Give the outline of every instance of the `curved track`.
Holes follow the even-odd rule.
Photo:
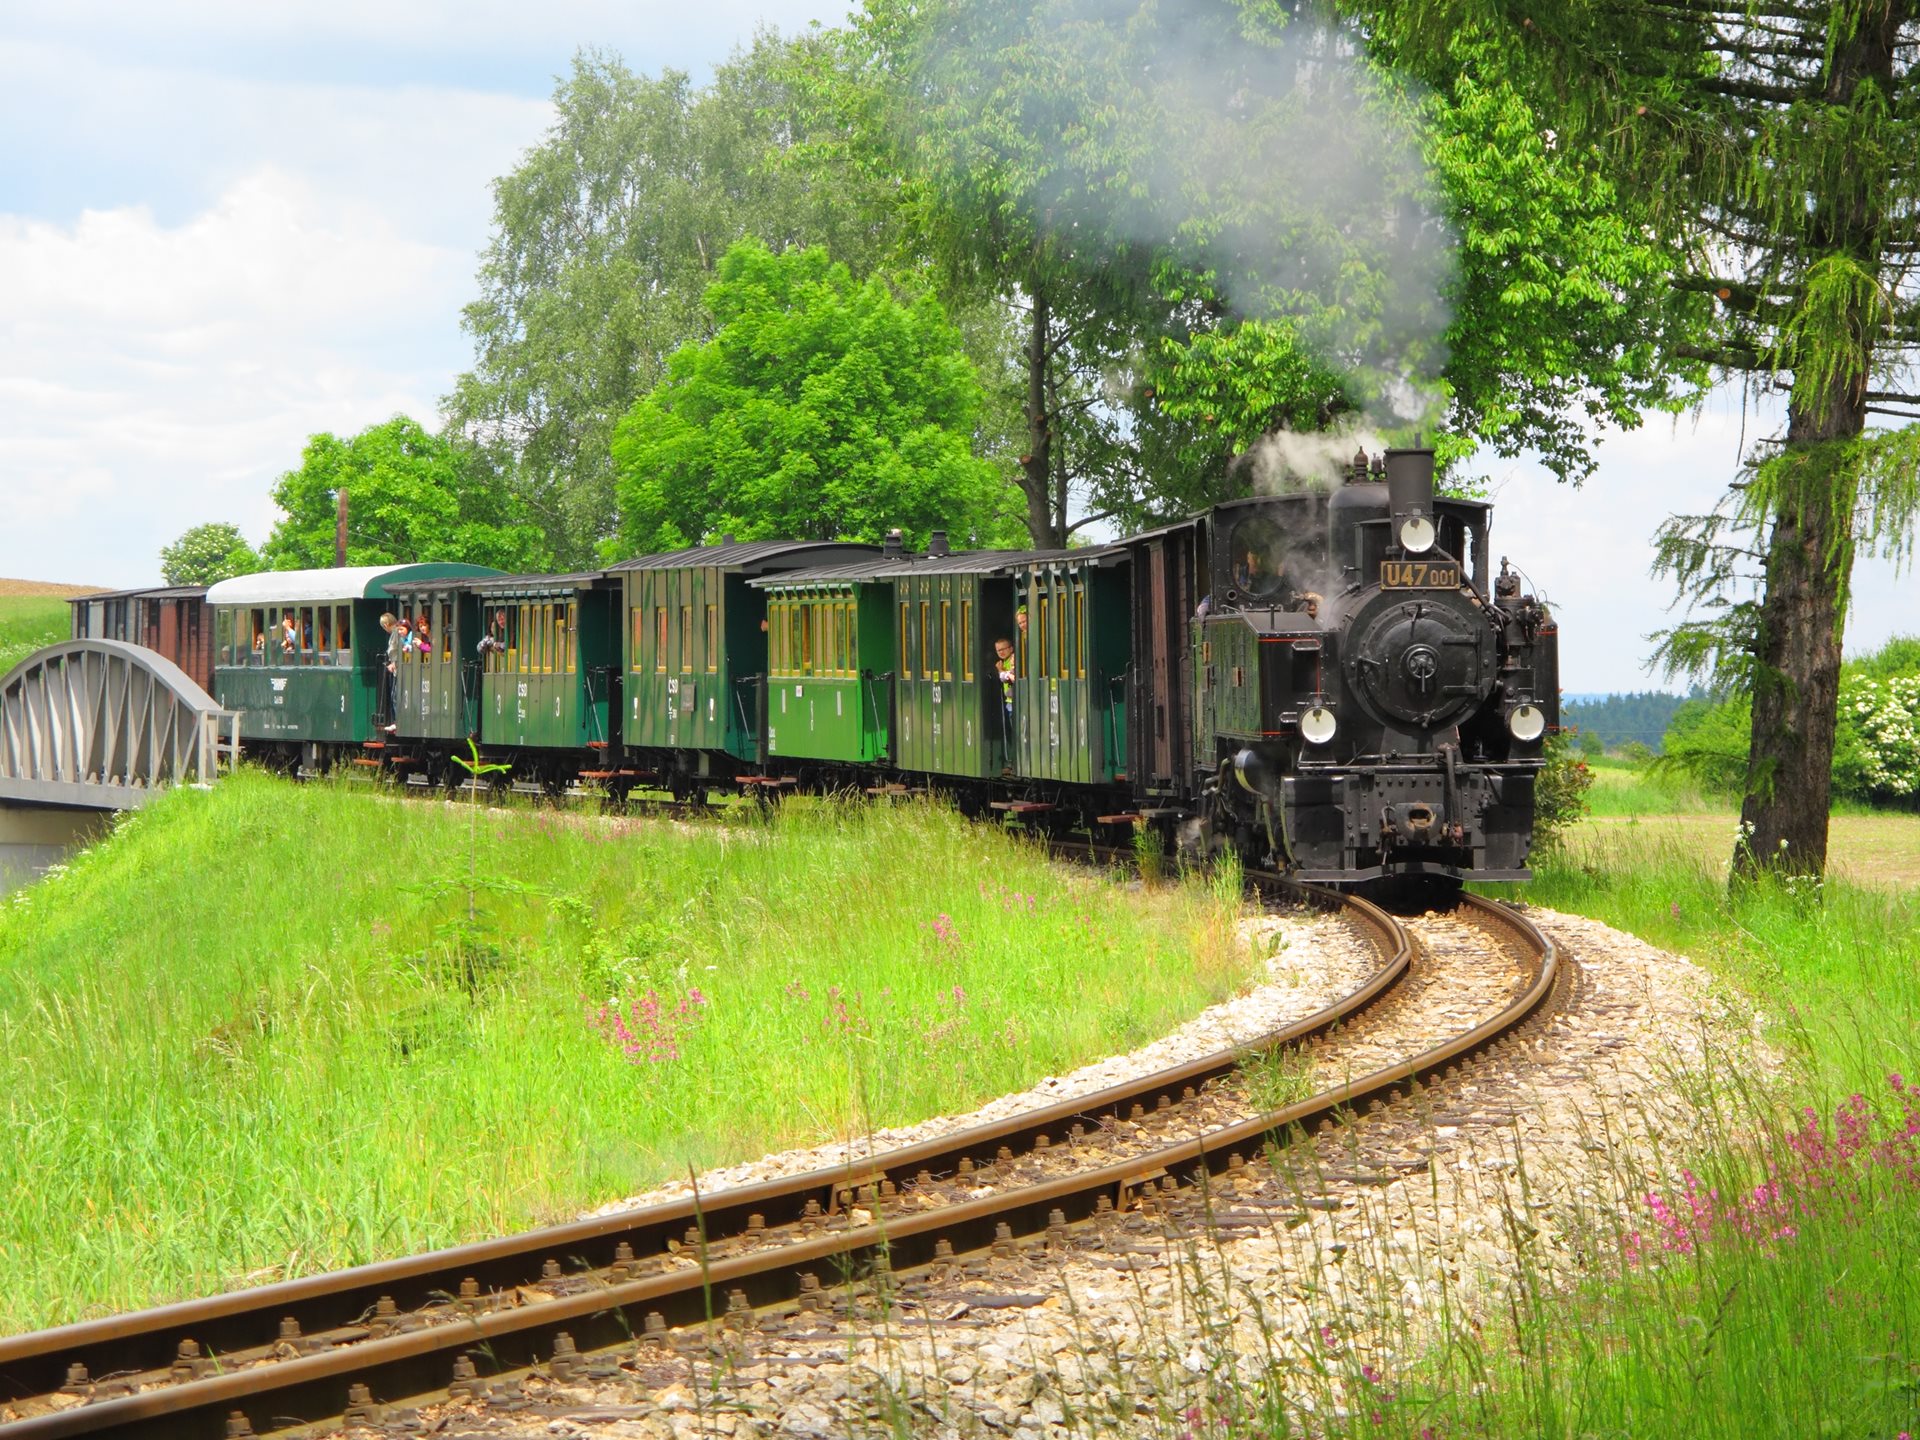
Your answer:
[[[0,1427],[0,1440],[31,1440],[106,1431],[153,1436],[220,1436],[369,1414],[372,1401],[420,1400],[485,1373],[576,1363],[574,1353],[751,1308],[812,1306],[823,1284],[944,1261],[1126,1208],[1146,1189],[1200,1184],[1275,1138],[1403,1097],[1422,1079],[1492,1046],[1542,1009],[1560,979],[1555,949],[1530,923],[1495,903],[1467,896],[1465,912],[1479,925],[1502,928],[1535,960],[1531,982],[1500,1011],[1465,1032],[1299,1102],[1202,1130],[1118,1160],[1102,1160],[1088,1133],[1181,1108],[1235,1069],[1249,1051],[1337,1042],[1337,1029],[1357,1024],[1410,973],[1415,949],[1404,927],[1374,906],[1265,874],[1249,877],[1255,888],[1344,909],[1373,939],[1383,961],[1367,983],[1334,1005],[1258,1040],[1136,1081],[829,1170],[620,1213],[542,1231],[0,1341],[0,1404],[24,1399],[27,1418]],[[1026,1184],[1011,1181],[1012,1162],[1044,1152],[1067,1163],[1063,1171]]]

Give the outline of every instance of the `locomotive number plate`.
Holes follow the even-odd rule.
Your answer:
[[[1385,589],[1458,588],[1460,584],[1460,566],[1455,561],[1385,560],[1380,563],[1380,585]]]

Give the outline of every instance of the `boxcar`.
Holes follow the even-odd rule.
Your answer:
[[[474,647],[488,636],[480,688],[479,732],[488,746],[560,750],[606,749],[611,738],[612,696],[619,661],[615,617],[620,582],[596,572],[556,576],[520,576],[471,583],[480,608]]]
[[[762,760],[767,668],[766,596],[748,585],[754,578],[786,571],[852,562],[877,553],[876,546],[833,542],[727,542],[633,560],[612,568],[620,583],[625,660],[622,738],[630,751],[650,752],[663,769],[687,778],[713,774],[716,760],[724,772]]]
[[[214,683],[212,626],[207,619],[206,586],[182,586],[103,592],[71,599],[71,638],[113,639],[138,644],[164,655],[211,694]]]
[[[295,744],[362,743],[373,737],[386,710],[386,635],[378,622],[382,611],[400,604],[386,588],[393,582],[458,576],[481,577],[500,573],[485,567],[457,564],[416,564],[260,573],[220,582],[208,590],[206,599],[214,614],[215,695],[226,708],[242,712],[240,732],[244,739]]]
[[[876,571],[896,569],[909,556],[891,555],[847,565],[800,571],[751,582],[767,595],[768,641],[768,691],[765,740],[769,757],[872,764],[889,759],[894,697],[896,646],[893,625],[894,582],[877,578]]]

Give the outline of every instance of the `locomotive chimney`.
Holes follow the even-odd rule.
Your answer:
[[[890,558],[902,555],[905,549],[903,535],[899,529],[895,528],[888,531],[884,539],[883,548],[883,555]]]
[[[1435,453],[1429,449],[1389,449],[1386,453],[1386,478],[1391,513],[1395,521],[1414,516],[1430,519],[1433,513],[1434,497]]]
[[[940,529],[934,529],[930,534],[927,550],[929,557],[935,557],[945,556],[951,554],[947,531]]]

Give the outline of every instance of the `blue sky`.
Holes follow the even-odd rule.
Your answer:
[[[545,131],[553,82],[580,47],[603,46],[646,72],[672,66],[701,75],[762,24],[787,31],[845,15],[845,0],[709,0],[703,5],[565,0],[539,5],[425,0],[254,1],[10,0],[0,11],[0,538],[0,576],[133,586],[157,580],[157,549],[193,523],[229,518],[259,541],[275,519],[266,491],[314,431],[351,432],[402,411],[435,424],[437,401],[472,356],[458,323],[490,221],[489,184]],[[1710,505],[1749,440],[1774,423],[1721,396],[1700,413],[1607,442],[1599,475],[1579,492],[1558,486],[1528,463],[1485,460],[1500,502],[1495,545],[1540,581],[1560,612],[1568,690],[1646,688],[1643,635],[1665,622],[1666,583],[1648,579],[1649,538],[1666,512]],[[1860,574],[1850,649],[1920,626],[1915,577],[1871,564]]]

